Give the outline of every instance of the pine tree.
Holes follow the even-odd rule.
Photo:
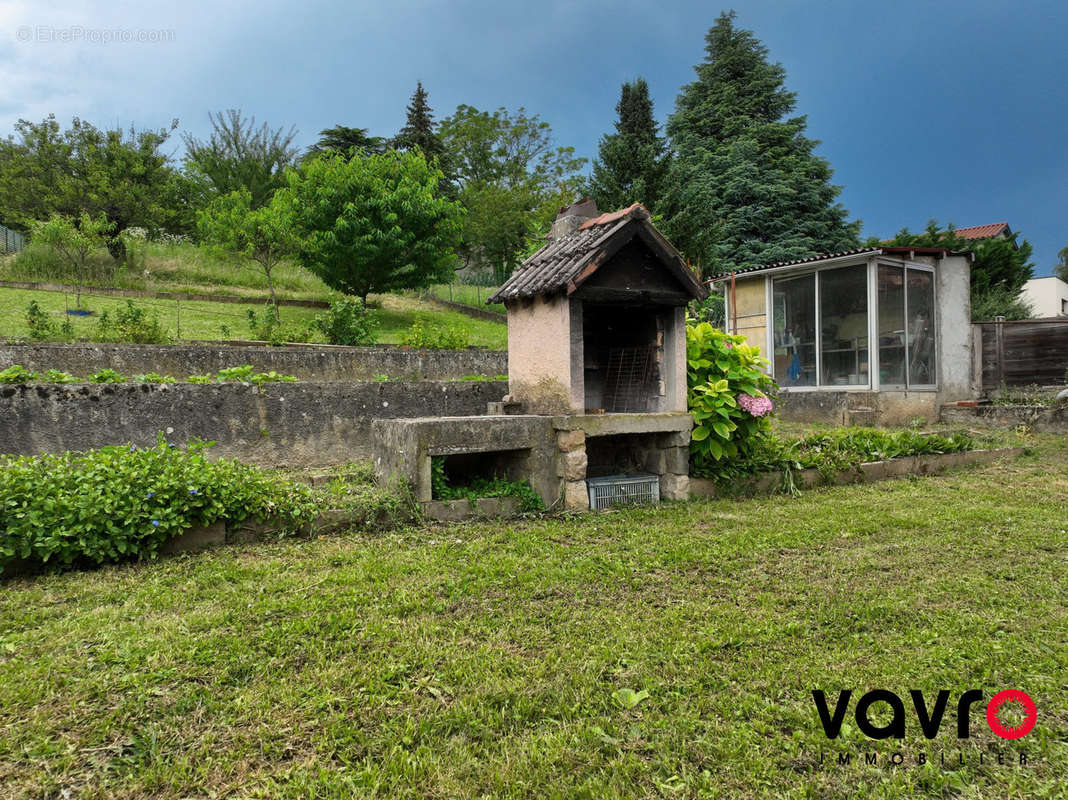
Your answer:
[[[804,136],[806,117],[787,117],[795,108],[795,95],[784,87],[785,68],[767,61],[767,49],[748,31],[734,28],[735,13],[722,13],[706,36],[706,60],[695,68],[698,80],[684,87],[667,127],[674,154],[661,211],[668,217],[667,229],[674,242],[708,274],[857,247],[860,222],[846,222],[846,211],[836,200],[841,188],[830,184],[832,171],[827,161],[813,154],[817,142]]]
[[[639,77],[635,82],[622,84],[620,101],[616,106],[618,118],[615,124],[615,133],[601,137],[598,160],[594,162],[589,191],[600,209],[608,211],[623,208],[638,201],[654,212],[658,204],[660,192],[668,163],[665,157],[665,144],[659,133],[653,114],[653,106],[646,81]]]
[[[391,145],[396,149],[401,150],[419,149],[428,160],[442,156],[444,148],[436,131],[431,109],[428,103],[428,94],[419,81],[407,109],[406,123],[394,138]]]

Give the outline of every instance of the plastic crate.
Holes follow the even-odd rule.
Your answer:
[[[659,486],[659,476],[652,474],[640,474],[636,475],[618,475],[586,479],[590,508],[595,511],[617,505],[643,504],[658,503],[660,499]]]

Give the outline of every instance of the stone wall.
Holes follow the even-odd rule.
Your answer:
[[[781,391],[774,411],[780,419],[793,422],[820,423],[836,425],[874,425],[895,426],[906,425],[918,419],[934,422],[939,418],[939,395],[932,391],[852,391],[815,390],[811,391]]]
[[[165,345],[21,343],[0,344],[0,369],[17,363],[34,372],[54,369],[85,377],[108,366],[126,375],[154,372],[179,377],[213,373],[228,367],[250,364],[257,370],[292,374],[303,380],[328,381],[368,381],[383,374],[394,380],[446,380],[472,375],[495,377],[509,371],[506,352],[471,348],[460,350],[419,350],[396,347],[350,347],[319,345],[288,345],[282,348],[259,345],[229,345],[221,342],[192,345]]]
[[[941,422],[948,424],[999,429],[1012,429],[1020,425],[1026,425],[1038,433],[1068,434],[1068,405],[1062,403],[1054,406],[1000,406],[992,405],[970,406],[945,405],[941,410]]]
[[[229,457],[264,466],[321,466],[371,458],[371,421],[382,418],[473,415],[485,413],[487,402],[499,400],[507,390],[506,382],[372,382],[368,383],[310,382],[267,384],[260,389],[246,384],[211,384],[25,385],[0,387],[0,452],[23,455],[80,450],[118,444],[151,445],[161,430],[171,442],[183,443],[195,438],[217,441],[212,457]]]

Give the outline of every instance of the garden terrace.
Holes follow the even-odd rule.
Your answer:
[[[0,779],[11,800],[53,796],[178,799],[189,795],[439,797],[621,796],[836,797],[1057,797],[1068,767],[1062,647],[1068,622],[1063,601],[1064,508],[1068,501],[1068,439],[1033,437],[1029,456],[927,479],[815,490],[798,499],[714,500],[576,518],[439,526],[237,546],[183,558],[7,582],[0,594]],[[874,744],[852,726],[830,743],[821,728],[810,691],[843,687],[981,687],[987,698],[1020,671],[1027,664],[1026,691],[1039,702],[1038,724],[1020,744],[996,739],[973,710],[971,739],[958,741],[947,730],[933,743],[911,721],[901,742]],[[866,767],[858,752],[878,752],[878,766]],[[839,752],[853,754],[850,766],[833,764]],[[885,768],[897,749],[908,763]]]

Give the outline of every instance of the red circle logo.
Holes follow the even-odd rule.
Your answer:
[[[1014,740],[1022,738],[1030,732],[1036,724],[1037,716],[1036,705],[1029,695],[1019,690],[1008,689],[1000,692],[993,696],[988,705],[986,715],[988,725],[993,732],[1001,738]],[[1025,708],[1025,717],[1018,727],[1009,727],[1002,724],[998,716],[998,711],[1005,702],[1018,702]]]

